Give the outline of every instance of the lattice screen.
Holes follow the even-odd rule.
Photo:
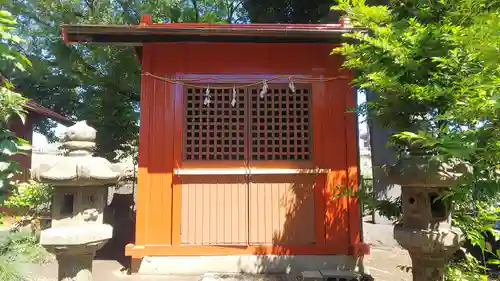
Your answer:
[[[262,99],[260,96],[260,89],[251,89],[251,113],[251,160],[309,160],[311,151],[310,144],[310,105],[311,101],[310,88],[304,85],[296,85],[296,90],[294,94],[286,85],[277,84],[269,86],[268,92]]]
[[[287,84],[270,84],[268,91],[264,98],[260,98],[260,88],[242,89],[237,89],[237,101],[234,107],[230,104],[233,98],[232,90],[228,89],[220,90],[211,90],[211,102],[208,106],[204,104],[205,89],[186,88],[185,93],[185,101],[186,111],[184,137],[184,160],[310,160],[311,156],[310,124],[311,98],[310,86],[297,84],[295,93],[291,92]]]
[[[204,105],[204,96],[206,89],[198,89],[188,88],[185,92],[186,115],[185,124],[186,127],[184,139],[184,160],[245,160],[247,155],[246,146],[246,137],[247,127],[245,119],[246,113],[245,107],[246,101],[245,89],[238,89],[237,102],[235,107],[231,106],[232,96],[232,90],[226,89],[210,90],[211,96],[211,102],[208,106]]]

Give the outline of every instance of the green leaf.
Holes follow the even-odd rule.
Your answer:
[[[11,167],[11,162],[6,162],[0,161],[0,172],[4,172],[5,171]]]
[[[0,153],[10,156],[13,155],[18,152],[17,146],[15,142],[11,140],[2,140],[4,141],[0,141]]]
[[[8,11],[4,10],[0,10],[0,17],[5,18],[12,18],[12,14]]]
[[[486,262],[489,264],[496,265],[500,265],[500,260],[496,259],[491,259]]]

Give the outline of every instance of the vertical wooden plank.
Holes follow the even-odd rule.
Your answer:
[[[260,183],[258,184],[257,185],[257,198],[258,202],[257,207],[257,216],[258,218],[257,229],[258,237],[257,235],[258,242],[265,241],[265,218],[264,220],[265,214],[265,197],[264,193],[265,193],[264,185]]]
[[[139,157],[138,180],[138,184],[136,198],[136,231],[135,244],[141,246],[147,244],[147,221],[150,186],[148,169],[149,163],[150,133],[150,128],[152,109],[154,103],[153,98],[154,93],[152,90],[153,79],[148,76],[142,76],[141,83],[141,92],[140,105],[141,109],[140,120],[141,125],[139,131]],[[144,47],[144,51],[142,65],[143,72],[151,71],[151,45],[147,44]]]
[[[286,186],[285,185],[280,183],[279,185],[280,189],[280,199],[281,197],[280,203],[281,201],[280,207],[283,211],[282,216],[282,224],[280,225],[281,233],[282,233],[281,244],[287,244],[289,240],[290,241],[293,236],[293,229],[290,229],[290,218],[289,220],[290,212],[290,200],[292,200]]]
[[[283,190],[282,185],[278,184],[276,184],[276,185],[278,192],[278,196],[279,220],[280,222],[278,227],[281,229],[280,232],[280,240],[285,240],[288,233],[284,233],[284,232],[281,228],[283,227],[282,226],[286,224],[286,214],[287,216],[286,203],[287,199],[286,195]]]
[[[357,96],[356,98],[357,93],[354,89],[350,88],[346,81],[343,86],[346,97],[346,101],[345,105],[346,109],[345,117],[346,139],[346,148],[347,184],[347,188],[352,188],[355,193],[358,189],[358,152],[357,117],[355,113],[346,111],[356,106]],[[361,218],[359,206],[359,201],[357,197],[349,197],[349,240],[351,245],[355,245],[361,242]],[[351,73],[347,74],[352,77]]]
[[[313,110],[311,110],[312,126],[312,151],[313,155],[312,159],[316,167],[329,169],[329,167],[325,166],[323,144],[325,138],[324,134],[325,130],[323,127],[326,121],[322,119],[325,115],[325,82],[317,82],[312,84],[312,106]],[[319,175],[315,177],[314,191],[315,209],[315,231],[316,237],[315,239],[317,244],[325,244],[325,203],[326,197],[325,188],[326,184],[324,175]],[[320,78],[324,77],[322,69],[316,69],[314,72],[314,77]]]
[[[233,241],[232,238],[232,232],[233,226],[232,221],[233,223],[233,218],[235,215],[233,211],[233,207],[234,203],[231,200],[231,190],[230,185],[226,183],[225,185],[224,183],[224,200],[225,210],[227,210],[227,214],[223,214],[224,216],[224,224],[229,226],[231,227],[225,227],[224,230],[224,242]]]
[[[250,233],[249,237],[249,241],[252,245],[258,241],[258,220],[257,222],[258,215],[258,211],[257,209],[259,204],[258,203],[258,188],[257,184],[256,184],[251,181],[250,180],[249,187],[249,193],[250,197],[249,204],[250,204],[249,209],[249,215],[250,225],[249,229]]]
[[[245,182],[246,177],[238,176],[238,196],[239,200],[237,202],[238,205],[236,210],[238,217],[238,226],[232,226],[236,228],[238,233],[236,241],[240,244],[248,244],[248,225],[249,221],[248,214],[248,186]]]
[[[165,87],[162,81],[155,79],[153,82],[153,93],[152,120],[150,124],[151,131],[154,132],[151,136],[151,145],[149,149],[150,158],[149,165],[150,177],[151,179],[148,208],[150,209],[151,214],[156,214],[147,216],[148,226],[148,244],[162,244],[160,234],[165,234],[165,229],[160,228],[160,226],[165,227],[162,223],[162,217],[164,212],[163,199],[163,194],[164,190],[162,180],[162,176],[159,172],[159,168],[163,162],[163,155],[165,152],[164,146],[159,146],[155,145],[163,140],[163,132],[162,127],[166,125],[166,124],[162,122],[162,114],[158,111],[158,107],[164,104]]]
[[[183,203],[182,186],[180,182],[180,178],[175,176],[173,184],[173,191],[172,198],[173,196],[172,209],[172,245],[177,245],[181,244],[181,215],[183,208]]]
[[[209,195],[208,199],[210,203],[209,214],[209,240],[210,244],[214,244],[215,241],[217,241],[217,227],[218,229],[217,220],[217,215],[218,193],[217,195],[218,187],[218,183],[214,183],[210,185],[209,190]]]
[[[210,184],[201,184],[201,187],[200,194],[202,194],[201,198],[196,200],[198,201],[196,202],[202,202],[202,211],[201,215],[202,221],[202,225],[203,225],[201,229],[202,243],[204,244],[208,241],[210,240],[210,230],[211,226],[210,221],[210,207],[211,203],[209,199],[210,199]]]
[[[150,177],[149,194],[150,198],[147,207],[152,215],[147,215],[147,243],[152,244],[172,244],[172,183],[174,155],[174,120],[175,89],[171,85],[164,81],[155,78],[151,78],[154,82],[154,91],[152,99],[152,105],[148,112],[151,114],[148,126],[151,133],[149,139],[150,143],[149,147],[148,170]],[[163,77],[169,74],[165,56],[155,56],[151,61],[150,72]],[[150,52],[152,56],[164,50],[162,45],[152,44]],[[141,122],[141,127],[145,126]]]
[[[180,168],[182,161],[183,123],[184,115],[184,109],[183,88],[179,85],[171,85],[174,92],[174,110],[173,119],[175,134],[174,132],[173,149],[173,168],[176,169]],[[177,245],[181,244],[181,226],[182,220],[181,215],[183,208],[183,194],[181,181],[180,177],[173,176],[172,213],[172,244]]]
[[[272,183],[271,186],[271,192],[270,190],[272,201],[272,214],[271,212],[272,220],[272,229],[273,229],[277,230],[276,237],[277,239],[281,239],[281,238],[283,234],[281,230],[280,229],[283,224],[279,215],[280,213],[280,209],[281,201],[279,197],[279,185],[275,183]]]
[[[272,226],[272,203],[273,205],[271,194],[272,196],[272,183],[264,183],[266,184],[262,184],[264,189],[263,196],[263,200],[264,200],[262,205],[264,214],[267,214],[263,217],[260,218],[264,220],[263,226],[264,230],[264,241],[267,243],[272,243],[273,239],[274,230]]]
[[[248,239],[249,231],[249,221],[248,223],[249,217],[248,194],[249,185],[246,181],[246,177],[240,177],[240,189],[243,196],[241,196],[242,200],[239,205],[244,207],[243,208],[242,210],[240,207],[239,212],[241,217],[240,220],[242,223],[242,229],[243,229],[242,233],[243,233],[241,241],[242,244],[248,244],[249,238]]]
[[[239,218],[238,222],[239,222],[238,230],[240,234],[239,239],[242,243],[248,243],[248,185],[243,181],[246,177],[239,177],[239,183],[238,187],[239,191],[239,197],[238,195],[239,200],[238,209]]]
[[[191,223],[192,219],[190,219],[190,208],[189,203],[191,199],[189,196],[190,196],[190,190],[187,186],[183,185],[182,184],[182,180],[180,180],[179,186],[178,190],[179,189],[181,193],[182,204],[180,217],[181,219],[181,239],[180,244],[188,243],[186,242],[189,241],[189,236],[192,231],[190,231],[192,228]]]
[[[197,217],[197,209],[196,202],[195,204],[197,190],[196,189],[196,185],[190,185],[183,185],[183,190],[184,188],[188,189],[189,197],[189,202],[187,203],[189,207],[188,209],[189,211],[187,218],[188,222],[186,222],[183,219],[184,223],[188,225],[189,229],[188,241],[192,244],[196,242],[196,232],[199,231],[197,223],[198,221],[196,215]]]
[[[199,203],[192,207],[195,208],[196,225],[194,233],[195,235],[195,244],[201,244],[203,243],[203,239],[206,233],[205,233],[203,212],[206,204],[203,199],[203,196],[204,184],[196,184],[195,187],[195,201],[193,201]]]
[[[325,175],[319,175],[315,177],[314,186],[314,198],[315,220],[314,224],[315,226],[315,238],[316,244],[325,244],[325,227],[324,223],[325,217],[325,199],[324,186],[326,185],[325,180]]]
[[[226,227],[230,227],[230,225],[226,225],[224,222],[224,214],[229,211],[226,205],[224,200],[225,198],[224,190],[225,184],[221,183],[217,185],[217,206],[216,204],[217,212],[217,236],[216,234],[217,239],[216,240],[217,244],[221,244],[225,243],[224,236],[224,231]]]
[[[239,185],[236,187],[232,187],[230,192],[231,200],[231,212],[232,210],[231,219],[231,239],[240,241],[241,234],[240,233],[238,225],[240,218],[241,209],[240,211],[239,201],[240,187]]]
[[[161,223],[165,226],[160,229],[158,234],[161,239],[161,244],[172,244],[172,221],[173,187],[174,163],[174,134],[171,132],[175,132],[175,111],[175,86],[164,82],[165,92],[163,106],[156,104],[161,107],[157,110],[163,112],[162,120],[166,124],[163,129],[163,134],[165,141],[161,143],[157,143],[156,147],[164,145],[164,153],[162,154],[164,158],[162,164],[165,167],[163,172],[161,173],[162,177],[162,184],[161,188],[163,188],[162,205],[163,210]],[[168,62],[165,55],[164,58],[163,65],[167,65]],[[162,233],[163,230],[166,233]]]
[[[338,192],[345,188],[347,182],[346,165],[345,161],[346,157],[345,123],[343,122],[345,109],[345,95],[343,85],[347,82],[344,80],[335,80],[327,83],[325,91],[325,103],[327,106],[327,111],[324,118],[325,122],[325,130],[324,141],[329,143],[323,144],[325,155],[331,156],[325,158],[325,165],[333,171],[327,175],[324,193],[325,193],[325,239],[327,244],[336,244],[340,243],[344,247],[344,251],[348,252],[348,213],[347,198],[343,197],[337,198]],[[333,76],[340,74],[337,71],[327,74]],[[336,120],[336,122],[326,121],[328,120]]]

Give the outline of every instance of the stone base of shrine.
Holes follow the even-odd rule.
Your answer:
[[[286,274],[290,276],[300,276],[303,271],[326,270],[357,271],[362,265],[358,266],[356,257],[348,255],[233,255],[229,256],[175,256],[165,257],[159,256],[149,257],[145,257],[141,259],[133,259],[132,267],[133,273],[148,275],[172,275],[176,276],[189,275],[203,275],[209,273],[224,273],[269,274]]]

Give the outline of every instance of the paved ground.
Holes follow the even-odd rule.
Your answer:
[[[365,242],[373,244],[372,252],[370,256],[365,257],[365,266],[376,281],[411,281],[411,275],[397,268],[398,264],[407,266],[411,264],[409,257],[406,251],[402,250],[392,238],[392,225],[376,225],[364,223]],[[210,281],[214,280],[237,281],[280,281],[280,278],[276,276],[264,277],[266,278],[242,276],[222,279],[217,276],[206,276],[202,277],[198,276],[177,276],[173,277],[157,276],[130,276],[125,273],[121,265],[115,261],[96,260],[94,263],[94,280],[99,281],[139,281],[143,280],[152,281]],[[57,276],[57,263],[52,263],[42,267],[38,266],[29,266],[27,270],[34,281],[55,281]]]
[[[407,252],[408,251],[402,249],[393,238],[393,226],[389,224],[378,224],[364,223],[363,226],[364,239],[366,243],[372,244],[372,252],[370,256],[365,257],[365,266],[376,281],[409,281],[413,279],[410,273],[405,272],[398,268],[398,265],[409,266],[411,265],[411,261]]]

